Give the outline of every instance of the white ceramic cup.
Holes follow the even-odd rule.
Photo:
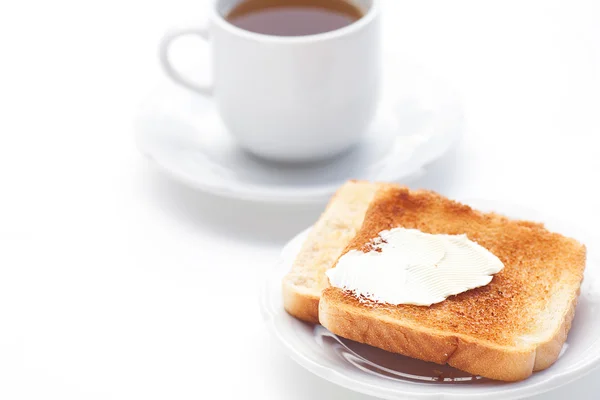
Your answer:
[[[324,33],[302,36],[276,36],[254,33],[235,26],[225,19],[229,11],[242,0],[215,0],[211,4],[207,28],[179,29],[166,34],[160,45],[160,59],[166,73],[176,82],[204,96],[212,96],[222,119],[230,132],[242,147],[263,158],[281,161],[302,162],[328,158],[346,150],[356,143],[366,131],[375,113],[379,98],[380,74],[380,45],[378,0],[351,0],[364,12],[362,18],[342,28]],[[168,56],[168,50],[173,40],[184,35],[196,35],[209,42],[214,82],[209,86],[200,86],[190,81],[173,67]]]

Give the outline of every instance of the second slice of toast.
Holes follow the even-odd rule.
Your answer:
[[[320,323],[334,333],[346,338],[419,359],[449,365],[474,374],[498,380],[514,381],[526,378],[534,371],[545,369],[555,362],[566,339],[574,314],[586,260],[585,247],[577,241],[549,231],[539,224],[512,220],[493,213],[484,214],[429,191],[411,191],[405,188],[387,187],[379,190],[370,204],[362,226],[344,251],[360,250],[382,231],[397,227],[411,228],[434,234],[464,234],[496,255],[506,266],[488,285],[467,291],[432,306],[390,305],[360,301],[350,293],[334,287],[327,288],[322,292],[319,308]]]
[[[367,209],[377,190],[394,184],[376,183],[361,181],[349,181],[341,187],[331,199],[326,209],[312,228],[293,264],[291,271],[284,278],[282,284],[284,307],[288,313],[299,319],[312,323],[319,324],[318,306],[322,290],[329,286],[325,271],[333,266],[337,259],[361,226]]]

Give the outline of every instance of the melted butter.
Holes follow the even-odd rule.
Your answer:
[[[500,272],[504,267],[503,263],[492,253],[478,244],[468,239],[466,235],[436,235],[424,233],[414,229],[395,228],[381,232],[377,238],[372,241],[372,251],[366,252],[352,250],[342,256],[335,267],[326,272],[332,286],[353,292],[356,296],[377,302],[395,305],[404,304],[427,306],[444,301],[448,297],[475,288],[487,285],[496,273]]]

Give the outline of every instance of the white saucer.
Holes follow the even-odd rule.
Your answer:
[[[308,231],[303,232],[290,241],[282,252],[280,261],[270,274],[261,293],[261,308],[269,328],[291,357],[308,370],[325,379],[352,390],[385,399],[461,399],[484,398],[488,400],[499,399],[505,400],[535,395],[554,389],[586,374],[600,363],[600,275],[599,247],[591,247],[599,243],[573,227],[544,217],[540,218],[534,212],[516,207],[480,201],[466,202],[481,210],[493,210],[512,217],[543,221],[548,228],[576,238],[588,245],[588,261],[575,318],[566,343],[556,363],[546,370],[534,373],[529,379],[514,383],[505,383],[474,376],[450,367],[416,360],[337,337],[322,327],[304,323],[292,317],[285,312],[282,304],[281,279],[289,269],[305,238]]]
[[[448,151],[461,133],[462,117],[461,109],[453,92],[443,83],[429,75],[426,71],[388,57],[385,64],[388,72],[384,74],[384,93],[378,114],[364,140],[348,152],[330,161],[301,166],[276,164],[260,160],[240,149],[229,135],[223,125],[212,101],[170,83],[164,84],[145,100],[136,122],[137,143],[141,152],[156,162],[159,167],[174,178],[200,190],[234,198],[276,202],[301,202],[324,201],[344,182],[350,179],[363,179],[383,181],[401,181],[417,174],[428,164]]]

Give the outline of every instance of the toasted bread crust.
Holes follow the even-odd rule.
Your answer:
[[[505,348],[489,346],[461,335],[455,335],[439,331],[426,330],[419,327],[402,325],[391,319],[375,317],[365,308],[358,304],[348,303],[338,297],[348,295],[337,288],[329,288],[324,290],[320,303],[319,311],[320,323],[330,331],[345,338],[411,357],[440,364],[447,364],[472,374],[505,381],[515,381],[524,379],[531,375],[535,365],[535,349],[527,349],[519,351],[509,351]]]
[[[493,379],[507,381],[516,381],[526,379],[534,372],[548,368],[557,360],[570,328],[575,312],[578,297],[574,297],[560,327],[550,339],[536,347],[523,349],[495,346],[488,343],[477,341],[467,336],[423,329],[419,327],[402,325],[397,322],[384,317],[374,317],[362,304],[356,304],[352,298],[349,303],[338,296],[351,297],[347,293],[335,288],[324,289],[319,306],[320,323],[330,331],[340,336],[392,352],[427,361],[449,365],[467,372]]]
[[[538,344],[536,351],[536,357],[533,372],[543,370],[551,366],[558,358],[562,348],[566,340],[574,318],[580,292],[579,288],[576,293],[572,298],[567,310],[563,316],[562,323],[553,336],[546,341]]]
[[[284,280],[282,285],[283,301],[285,310],[291,315],[301,320],[314,324],[319,324],[319,319],[318,317],[320,296],[316,296],[310,293],[300,291],[298,287],[287,280]]]
[[[489,249],[503,261],[505,268],[487,286],[471,290],[429,307],[405,305],[395,306],[361,302],[353,296],[337,288],[328,288],[322,293],[319,311],[320,322],[331,331],[343,337],[423,360],[449,364],[462,370],[494,379],[512,381],[526,378],[535,370],[547,369],[557,358],[571,325],[585,266],[585,247],[576,241],[548,231],[540,224],[524,221],[515,221],[493,213],[484,214],[429,191],[411,191],[405,188],[382,188],[376,195],[370,206],[361,229],[343,252],[361,250],[383,230],[399,226],[418,229],[427,233],[466,234],[472,240]]]

